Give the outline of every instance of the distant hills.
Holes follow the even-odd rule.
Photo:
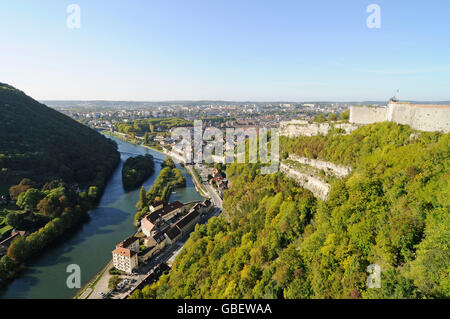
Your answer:
[[[44,105],[28,96],[23,92],[7,84],[0,83],[0,192],[4,193],[8,186],[15,184],[25,177],[30,178],[37,182],[43,183],[58,178],[70,183],[77,183],[83,186],[103,186],[105,180],[119,161],[120,157],[116,144],[99,133]]]

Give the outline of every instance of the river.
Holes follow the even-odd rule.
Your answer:
[[[161,153],[111,137],[118,144],[121,155],[121,164],[117,167],[107,185],[98,206],[89,211],[89,220],[55,244],[48,248],[38,256],[28,261],[26,269],[6,287],[0,291],[0,298],[71,298],[76,295],[79,289],[71,289],[66,286],[67,273],[65,268],[70,264],[78,264],[81,269],[81,283],[82,287],[98,273],[112,258],[111,252],[116,244],[128,236],[132,235],[136,230],[132,223],[136,210],[135,206],[139,198],[140,188],[135,190],[126,192],[123,188],[121,178],[122,165],[127,158],[150,153],[156,159],[163,160],[166,156]],[[178,200],[184,203],[203,198],[197,193],[191,178],[183,168],[180,167],[186,178],[186,188],[177,189],[171,196],[170,201]],[[159,162],[155,162],[155,170],[152,176],[143,183],[147,191],[158,175],[161,169]]]

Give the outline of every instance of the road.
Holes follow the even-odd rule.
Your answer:
[[[206,189],[205,189],[203,184],[198,180],[196,175],[194,174],[193,169],[194,169],[193,166],[189,165],[185,165],[185,169],[188,171],[191,176],[194,183],[199,193],[203,196],[207,196],[208,195]]]
[[[213,187],[213,186],[208,183],[204,182],[203,185],[207,191],[215,206],[221,209],[222,207],[222,200],[218,194]]]
[[[219,195],[216,191],[213,186],[206,182],[201,183],[201,182],[197,180],[197,178],[193,172],[192,169],[193,169],[191,165],[186,165],[185,167],[189,172],[192,177],[194,182],[199,190],[200,188],[202,192],[206,192],[213,202],[214,205],[219,208],[222,208],[222,200]]]

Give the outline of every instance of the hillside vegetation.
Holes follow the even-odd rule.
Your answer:
[[[0,83],[0,165],[1,169],[0,178],[3,194],[12,185],[17,184],[22,178],[26,177],[38,182],[47,182],[59,177],[68,183],[78,183],[81,187],[91,186],[102,187],[111,170],[117,165],[120,159],[116,144],[99,133],[40,103],[31,98],[20,91],[6,84]]]
[[[281,144],[283,152],[327,160],[353,166],[353,172],[345,179],[332,181],[329,199],[325,202],[318,200],[308,191],[298,187],[280,173],[269,175],[261,175],[257,164],[232,164],[226,171],[233,187],[225,193],[223,215],[210,219],[207,225],[198,225],[176,260],[170,273],[161,277],[158,282],[133,293],[134,298],[450,298],[450,216],[449,212],[450,200],[449,170],[450,134],[413,132],[409,127],[390,123],[380,123],[363,127],[346,136],[338,135],[284,139]],[[367,268],[372,263],[381,267],[381,289],[368,289],[366,282],[368,277]]]
[[[139,187],[147,178],[151,176],[154,170],[154,165],[153,156],[149,154],[144,155],[146,156],[140,155],[135,157],[131,157],[126,160],[122,168],[122,181],[125,189],[131,189]]]
[[[117,149],[117,145],[97,132],[36,101],[9,85],[0,83],[0,195],[8,195],[8,200],[0,203],[0,241],[10,237],[12,229],[20,230],[20,234],[7,244],[7,253],[2,252],[0,260],[0,286],[14,278],[24,265],[27,259],[37,254],[84,219],[89,208],[99,200],[107,180],[121,159]]]

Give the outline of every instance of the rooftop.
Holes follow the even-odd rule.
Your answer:
[[[192,210],[194,211],[191,211],[176,223],[176,227],[177,226],[181,229],[182,229],[194,219],[199,216],[200,216],[200,213],[196,210]]]
[[[114,250],[113,249],[113,254],[116,254],[128,257],[132,257],[133,256],[137,253],[128,249],[119,247]]]
[[[134,242],[140,240],[137,237],[133,236],[126,238],[125,240],[116,245],[116,248],[127,248],[133,244]]]
[[[177,201],[174,202],[149,214],[144,218],[148,219],[151,223],[154,223],[157,219],[166,215],[177,209],[184,207],[184,206],[181,202]]]
[[[181,232],[175,224],[174,226],[173,226],[169,229],[166,231],[167,236],[171,239],[173,239],[177,237]]]

